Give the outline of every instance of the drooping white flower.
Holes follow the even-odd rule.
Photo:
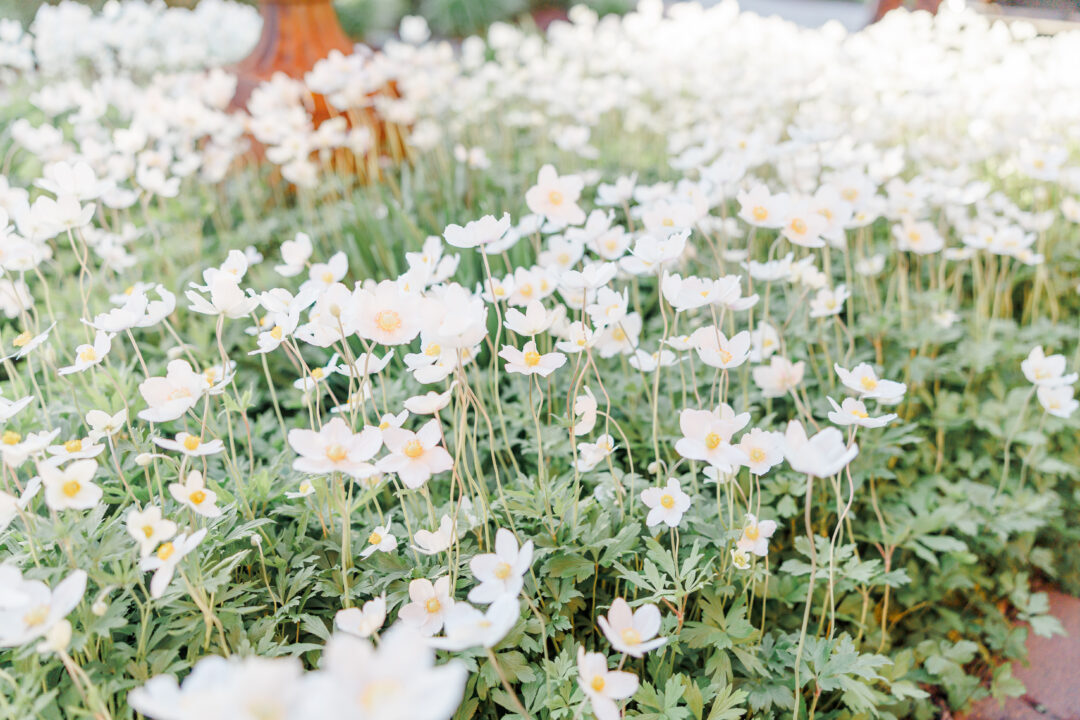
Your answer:
[[[169,584],[180,561],[198,545],[206,535],[207,531],[204,527],[190,535],[186,534],[181,534],[171,541],[167,541],[160,545],[154,554],[143,559],[140,563],[140,569],[144,571],[153,571],[150,585],[151,597],[155,599],[160,598]]]

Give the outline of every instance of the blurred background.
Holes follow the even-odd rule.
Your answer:
[[[586,4],[602,14],[613,12],[624,13],[637,4],[635,0],[335,0],[335,6],[344,29],[354,38],[377,36],[395,31],[402,16],[419,14],[425,17],[436,34],[452,37],[464,36],[477,32],[493,22],[511,20],[532,16],[541,21],[564,12],[574,4]],[[0,18],[15,18],[25,25],[31,21],[42,4],[58,4],[60,0],[0,0]],[[199,0],[166,0],[166,4],[175,7],[193,7]],[[83,4],[98,9],[105,4],[106,0],[79,0]],[[258,5],[257,0],[236,0],[247,4]]]

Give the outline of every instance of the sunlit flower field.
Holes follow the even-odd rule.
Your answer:
[[[646,0],[624,18],[577,8],[543,35],[502,24],[460,43],[431,38],[425,21],[412,16],[383,48],[329,57],[299,82],[280,76],[256,89],[244,114],[227,111],[237,83],[222,67],[246,54],[260,31],[254,8],[210,0],[189,11],[125,0],[96,15],[72,3],[43,9],[29,30],[0,19],[0,716],[14,718],[545,720],[940,717],[982,698],[1022,695],[1009,661],[1024,658],[1027,633],[1060,634],[1045,588],[1080,589],[1077,383],[1080,261],[1080,36],[995,24],[974,13],[897,14],[855,35],[832,26],[813,31],[743,13],[729,0],[709,9]],[[312,92],[326,96],[331,118],[313,127]]]

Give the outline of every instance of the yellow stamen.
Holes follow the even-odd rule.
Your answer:
[[[529,351],[524,354],[524,362],[526,366],[533,367],[537,366],[540,362],[541,357],[539,353],[535,351]]]
[[[425,606],[426,611],[431,614],[438,613],[441,609],[441,604],[437,597],[433,597],[426,601]]]
[[[193,504],[198,505],[202,504],[206,499],[206,493],[202,490],[197,490],[189,494],[189,499]]]
[[[594,691],[598,692],[602,692],[605,686],[605,679],[600,675],[596,675],[591,679],[590,685]]]
[[[707,435],[705,439],[705,444],[708,450],[714,450],[718,447],[722,440],[722,439],[716,432],[712,432]]]
[[[414,439],[407,442],[403,449],[403,454],[411,459],[415,459],[423,455],[424,451],[424,447],[418,439]]]
[[[494,573],[495,577],[500,580],[505,580],[510,576],[512,569],[508,563],[502,562],[497,564]]]
[[[341,445],[335,443],[326,448],[325,454],[327,458],[336,463],[341,462],[346,459],[349,451]]]
[[[201,441],[199,437],[193,435],[189,435],[183,439],[183,446],[189,451],[193,452],[199,448]]]
[[[70,498],[74,498],[81,491],[81,484],[76,480],[69,480],[62,485],[61,489],[64,495]]]
[[[24,331],[15,337],[12,344],[16,347],[22,347],[28,344],[32,338],[32,334],[28,331]]]
[[[64,443],[64,448],[66,452],[73,453],[80,452],[82,449],[82,439],[73,439]]]
[[[376,326],[383,332],[392,332],[397,330],[403,325],[403,321],[398,313],[392,310],[383,310],[376,314],[375,319]]]
[[[548,195],[548,199],[551,205],[557,206],[562,204],[564,200],[564,196],[560,191],[556,190],[551,190]]]
[[[7,429],[0,438],[0,441],[7,445],[16,445],[21,441],[22,437],[19,433]]]
[[[674,507],[675,501],[672,495],[668,494],[663,494],[660,501],[661,506],[666,509],[670,509]]]
[[[157,549],[157,557],[162,561],[166,561],[175,553],[175,545],[171,542],[165,542]]]
[[[640,643],[642,639],[640,634],[635,628],[626,628],[621,633],[621,638],[624,643],[628,645],[636,645]]]

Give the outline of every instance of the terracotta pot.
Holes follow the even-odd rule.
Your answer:
[[[232,103],[233,108],[245,107],[254,87],[281,71],[292,78],[300,78],[334,49],[347,54],[352,52],[354,44],[341,28],[331,0],[260,0],[263,25],[261,36],[254,50],[231,70],[238,76],[237,90]],[[315,94],[314,99],[313,119],[317,125],[330,116],[324,97]]]

